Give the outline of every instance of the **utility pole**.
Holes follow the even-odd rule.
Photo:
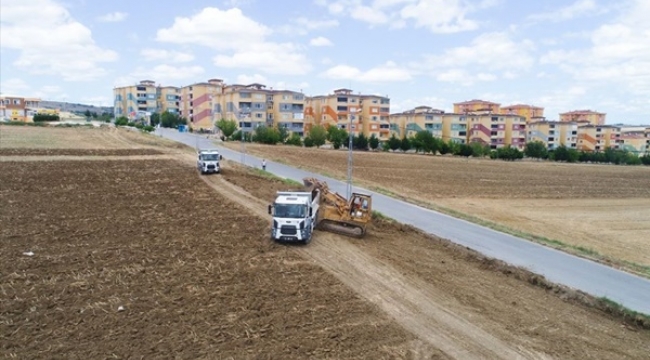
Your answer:
[[[352,195],[352,175],[353,157],[352,150],[353,146],[353,142],[352,121],[357,110],[355,107],[354,109],[350,109],[349,114],[349,123],[348,130],[349,134],[348,153],[348,158],[347,181],[347,199],[350,200]]]

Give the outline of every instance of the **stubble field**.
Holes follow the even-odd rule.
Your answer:
[[[130,148],[155,148],[176,159],[138,159],[138,155],[123,154],[124,161],[95,155],[92,160],[52,161],[57,152],[42,157],[37,166],[25,166],[23,155],[6,155],[0,162],[0,352],[19,358],[265,358],[463,359],[482,358],[578,359],[593,358],[643,358],[650,350],[650,333],[586,305],[593,301],[583,295],[548,284],[537,276],[482,257],[473,252],[399,224],[377,219],[367,238],[361,241],[319,231],[309,246],[281,246],[268,241],[269,227],[265,208],[276,190],[285,190],[291,186],[224,161],[224,174],[200,178],[193,167],[193,156],[167,144],[155,147],[158,139],[121,130],[105,130]]]
[[[650,207],[650,167],[641,167],[525,162],[513,163],[498,161],[403,154],[354,152],[354,178],[356,183],[377,192],[395,196],[436,209],[456,211],[521,232],[560,241],[575,248],[593,250],[605,257],[650,267]],[[347,168],[347,151],[247,144],[247,151],[255,155],[297,166],[345,180]],[[224,143],[235,150],[240,150],[239,144]]]

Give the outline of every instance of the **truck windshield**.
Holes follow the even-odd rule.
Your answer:
[[[202,154],[201,156],[201,160],[206,161],[215,161],[219,160],[219,155],[217,154]]]
[[[275,216],[282,218],[304,218],[306,215],[306,208],[304,205],[292,204],[275,204],[274,209],[275,207]]]

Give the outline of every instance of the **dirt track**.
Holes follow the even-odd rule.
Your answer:
[[[524,358],[582,359],[587,358],[644,358],[650,351],[650,332],[628,327],[598,311],[573,304],[577,295],[531,285],[540,282],[536,277],[479,257],[475,253],[398,224],[378,220],[366,239],[359,241],[319,232],[309,247],[276,245],[268,241],[268,221],[265,207],[277,189],[287,189],[287,184],[243,171],[225,161],[223,175],[199,177],[192,167],[192,157],[178,156],[180,162],[158,161],[152,167],[132,161],[87,162],[98,171],[80,171],[78,161],[65,167],[59,162],[33,169],[10,163],[0,163],[0,177],[0,204],[12,211],[0,213],[0,236],[4,245],[0,254],[1,293],[0,334],[0,349],[24,357],[108,357],[111,351],[122,357],[141,355],[155,357],[175,352],[184,358],[242,356],[242,351],[255,358],[306,358],[514,358],[517,352]],[[111,135],[134,147],[142,143],[121,131]],[[28,248],[37,254],[33,257],[21,256]],[[115,311],[122,304],[127,311]]]

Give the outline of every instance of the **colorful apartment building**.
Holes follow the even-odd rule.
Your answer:
[[[579,124],[578,131],[578,141],[577,148],[581,151],[603,151],[608,148],[619,149],[618,141],[621,136],[619,127],[604,125],[583,124],[584,125]]]
[[[627,130],[623,128],[620,128],[620,136],[616,141],[619,149],[635,154],[639,156],[643,155],[650,151],[650,129],[639,129]]]
[[[527,142],[539,141],[546,145],[548,150],[554,150],[561,146],[576,149],[578,141],[578,123],[574,122],[546,121],[539,121],[528,124]]]
[[[425,130],[430,132],[434,137],[443,138],[443,117],[444,111],[427,106],[420,106],[400,113],[390,114],[390,123],[391,133],[396,135],[400,139],[405,137],[410,138],[414,136],[419,132]]]
[[[180,115],[181,88],[172,86],[157,86],[157,112],[160,113],[167,112]]]
[[[34,114],[38,113],[41,99],[37,98],[29,98],[13,96],[0,96],[0,118],[6,119],[12,121],[32,122]]]
[[[511,146],[521,150],[525,149],[526,139],[526,120],[523,116],[517,115],[500,114],[496,113],[492,114],[482,113],[484,114],[468,114],[467,118],[469,130],[469,142],[474,143],[478,143],[490,146],[491,149],[497,149],[507,146]]]
[[[305,96],[303,93],[289,90],[269,90],[267,97],[268,108],[267,109],[267,125],[285,128],[291,133],[296,133],[303,137],[305,130]]]
[[[516,105],[500,106],[500,114],[514,115],[518,115],[523,116],[526,120],[527,124],[534,122],[541,121],[545,120],[544,113],[544,108],[536,106],[523,104],[514,104]]]
[[[145,118],[149,116],[153,113],[159,111],[158,104],[158,91],[154,81],[148,80],[142,80],[139,84],[121,87],[117,87],[113,89],[114,101],[114,117],[124,116],[132,120],[139,118]]]
[[[453,112],[458,114],[473,113],[479,113],[500,114],[500,104],[492,102],[476,99],[472,100],[466,101],[453,104]]]
[[[387,97],[372,95],[355,94],[349,89],[337,89],[331,94],[311,97],[307,99],[305,109],[305,120],[308,129],[311,125],[336,126],[356,135],[363,133],[367,137],[374,135],[381,140],[388,140],[391,131],[390,124],[390,99]]]
[[[211,79],[206,82],[200,82],[185,86],[180,89],[180,96],[179,109],[181,117],[187,119],[192,129],[203,129],[210,130],[214,129],[215,119],[215,105],[220,104],[220,98],[224,90],[224,82],[220,79]]]
[[[600,113],[595,111],[589,110],[576,110],[572,111],[559,114],[560,116],[560,121],[565,122],[587,122],[592,125],[605,125],[606,115],[605,113]]]

